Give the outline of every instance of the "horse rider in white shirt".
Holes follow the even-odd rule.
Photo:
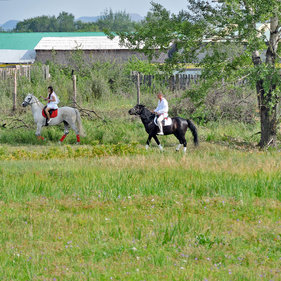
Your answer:
[[[164,135],[163,130],[162,121],[166,118],[168,117],[168,103],[166,99],[164,98],[162,93],[160,92],[159,91],[157,95],[158,99],[159,99],[157,108],[154,111],[154,113],[158,116],[157,121],[157,123],[159,127],[160,131],[158,134],[159,135]]]
[[[44,100],[48,101],[47,105],[45,109],[45,112],[47,116],[47,124],[45,125],[49,124],[52,119],[51,117],[50,119],[50,115],[49,111],[52,109],[58,109],[58,106],[59,100],[55,92],[54,91],[52,86],[49,86],[48,89],[48,94],[47,98],[45,98],[41,96]]]

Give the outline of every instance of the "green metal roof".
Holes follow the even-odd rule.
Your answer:
[[[38,43],[43,37],[71,37],[94,36],[107,36],[102,32],[46,32],[42,33],[38,32],[39,33],[0,33],[0,49],[21,50],[30,50],[35,48],[35,47]]]

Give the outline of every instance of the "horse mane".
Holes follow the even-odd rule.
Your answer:
[[[43,109],[44,105],[44,104],[39,101],[39,100],[35,95],[31,94],[32,96],[36,101],[36,104],[37,102],[39,106]]]
[[[148,120],[149,120],[153,118],[154,118],[155,114],[154,114],[147,108],[143,105],[141,106],[143,106],[143,110],[141,116]]]

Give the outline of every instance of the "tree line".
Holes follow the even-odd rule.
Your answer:
[[[114,12],[110,9],[104,11],[103,15],[100,16],[96,22],[92,22],[86,23],[80,20],[76,20],[73,14],[62,11],[58,16],[45,16],[45,15],[23,20],[23,21],[18,22],[15,28],[12,32],[100,32],[104,31],[119,32],[130,32],[134,31],[135,22],[131,20],[130,15],[124,11]]]

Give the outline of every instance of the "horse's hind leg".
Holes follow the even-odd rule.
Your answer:
[[[75,124],[76,123],[71,123],[69,124],[71,128],[75,131],[77,140],[77,144],[81,143],[80,142],[80,138],[79,131]]]
[[[69,124],[65,121],[63,121],[64,125],[64,135],[61,137],[60,142],[61,143],[62,143],[68,134],[69,132]]]
[[[179,141],[180,142],[176,149],[177,153],[179,151],[183,143],[182,139],[178,134],[174,134],[175,136]]]
[[[180,144],[177,146],[176,151],[180,151],[179,150],[182,144],[184,147],[184,149],[183,150],[185,154],[187,147],[186,149],[187,143],[185,136],[186,135],[180,134],[175,134],[176,138],[179,140]]]
[[[184,154],[186,152],[187,148],[186,149],[187,143],[185,136],[182,137],[182,139],[184,148],[183,152],[184,150]]]
[[[64,132],[66,136],[69,132],[69,124],[65,121],[63,121],[64,125]]]

